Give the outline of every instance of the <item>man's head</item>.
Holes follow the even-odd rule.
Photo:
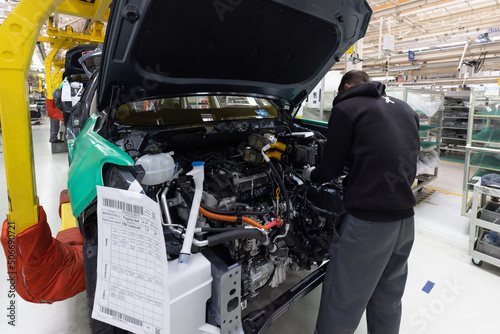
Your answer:
[[[369,76],[366,72],[359,70],[352,70],[346,73],[345,73],[341,80],[341,81],[338,88],[338,92],[339,94],[351,87],[364,82],[370,82],[371,80]]]

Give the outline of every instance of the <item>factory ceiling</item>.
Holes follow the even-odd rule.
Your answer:
[[[349,67],[348,63],[361,63],[362,69],[367,71],[373,76],[403,76],[404,81],[442,79],[455,80],[467,77],[479,82],[497,82],[500,69],[500,0],[395,0],[391,1],[367,0],[374,12],[365,38],[354,46],[354,54],[345,54],[333,69],[343,71]],[[90,25],[90,20],[57,14],[56,19],[60,28],[71,25],[74,31],[83,32]],[[0,24],[19,1],[0,0]],[[394,39],[392,44],[385,41],[391,39],[388,34]],[[92,2],[93,0],[81,0],[85,2]],[[45,34],[42,28],[41,35]]]

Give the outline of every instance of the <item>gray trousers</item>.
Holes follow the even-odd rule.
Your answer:
[[[55,120],[51,118],[50,119],[50,136],[49,140],[52,144],[52,142],[56,142],[58,140],[59,126],[60,128],[59,120]]]
[[[356,330],[365,309],[369,334],[398,334],[401,318],[401,301],[407,279],[407,260],[413,244],[414,236],[414,217],[392,222],[377,222],[360,220],[347,213],[338,232],[334,234],[330,251],[330,260],[324,280],[319,313],[316,325],[316,334],[351,334]]]

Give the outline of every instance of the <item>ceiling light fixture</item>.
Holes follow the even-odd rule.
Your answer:
[[[423,50],[427,50],[431,48],[427,46],[422,46],[424,47],[416,47],[412,49],[410,49],[402,50],[403,53],[407,53],[409,51],[413,51],[418,52]]]
[[[395,77],[393,76],[379,76],[377,77],[372,77],[370,78],[374,81],[384,81],[389,80],[387,81],[394,80],[395,80]]]
[[[421,66],[419,65],[416,65],[412,66],[402,66],[389,68],[388,71],[395,71],[412,70],[417,70],[421,69]]]
[[[389,67],[387,70],[383,69],[385,70],[379,69],[381,70],[375,69],[369,70],[365,70],[366,73],[383,73],[387,71],[390,72],[398,71],[411,70],[420,70],[422,66],[418,65],[412,65],[410,66],[405,66],[393,67]]]
[[[443,44],[436,45],[436,47],[440,47],[438,48],[445,47],[456,46],[463,45],[464,45],[468,42],[466,41],[458,41],[460,42],[455,42]]]

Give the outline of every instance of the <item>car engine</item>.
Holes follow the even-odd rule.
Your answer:
[[[191,253],[201,252],[208,258],[215,258],[229,268],[237,266],[240,290],[236,295],[242,310],[265,287],[276,287],[286,279],[290,271],[315,270],[328,258],[329,246],[336,219],[342,210],[341,187],[337,181],[321,184],[306,182],[301,176],[304,165],[318,165],[326,140],[318,133],[307,131],[293,131],[286,127],[272,126],[256,130],[243,127],[244,131],[222,131],[218,129],[194,128],[189,130],[177,131],[135,127],[121,129],[119,136],[114,139],[115,144],[130,155],[136,162],[134,167],[110,165],[103,168],[104,185],[126,189],[135,181],[139,181],[145,194],[158,202],[162,210],[165,241],[169,260],[174,260],[180,256],[196,188],[194,178],[188,174],[194,161],[204,161],[204,178],[201,204],[199,209]],[[228,319],[229,307],[213,301],[208,308],[212,323],[221,327],[224,333],[224,319]],[[213,273],[214,280],[222,280],[225,268],[219,276]]]

